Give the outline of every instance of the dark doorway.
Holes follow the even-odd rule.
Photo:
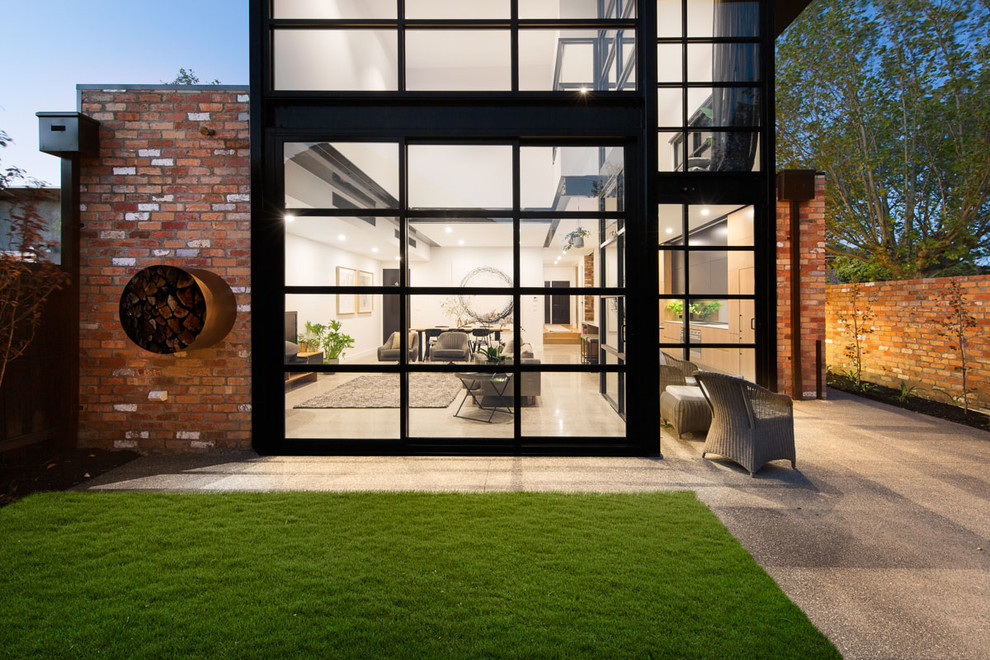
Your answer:
[[[549,324],[570,325],[570,297],[566,295],[550,295],[545,297],[545,323]],[[571,285],[566,281],[545,281],[546,288],[567,288]]]
[[[401,296],[397,295],[383,295],[382,340],[383,342],[387,340],[393,332],[398,332],[401,327],[400,314]],[[401,269],[386,269],[383,269],[383,285],[396,287],[400,286]]]

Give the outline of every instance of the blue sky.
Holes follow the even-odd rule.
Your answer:
[[[16,142],[0,152],[1,165],[25,168],[30,175],[57,186],[59,182],[59,159],[39,152],[36,111],[76,111],[75,84],[155,84],[174,79],[180,67],[192,68],[203,81],[217,79],[226,84],[247,84],[249,80],[248,43],[248,0],[169,0],[160,2],[135,0],[0,0],[0,18],[4,27],[0,45],[0,127]]]

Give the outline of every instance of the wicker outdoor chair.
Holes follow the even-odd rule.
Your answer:
[[[773,392],[741,378],[710,372],[699,371],[695,375],[712,407],[713,415],[702,455],[715,454],[725,457],[743,466],[751,476],[770,460],[787,459],[796,467],[792,402],[790,398]]]

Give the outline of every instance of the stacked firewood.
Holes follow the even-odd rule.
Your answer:
[[[132,278],[125,288],[120,301],[120,321],[127,336],[141,348],[158,354],[167,354],[183,351],[196,340],[205,325],[207,310],[206,300],[199,284],[191,274],[179,268],[161,265],[145,268]]]

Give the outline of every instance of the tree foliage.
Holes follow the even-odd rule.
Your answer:
[[[180,67],[176,78],[166,84],[179,85],[194,85],[200,83],[200,79],[193,69],[187,69]],[[214,79],[208,84],[215,85],[219,85],[220,83],[219,79]]]
[[[52,293],[68,285],[69,279],[59,266],[48,260],[49,246],[42,236],[47,224],[31,205],[12,206],[8,248],[0,253],[0,385],[2,385],[7,365],[22,355],[34,339],[35,332],[41,321],[45,305]],[[21,169],[14,167],[0,168],[0,197],[12,184],[23,181],[31,182]],[[0,131],[0,149],[11,141],[5,132]]]
[[[810,167],[824,170],[828,180],[827,215],[827,248],[845,281],[942,276],[977,272],[990,253],[990,0],[816,0],[777,43],[777,154],[779,167]]]

